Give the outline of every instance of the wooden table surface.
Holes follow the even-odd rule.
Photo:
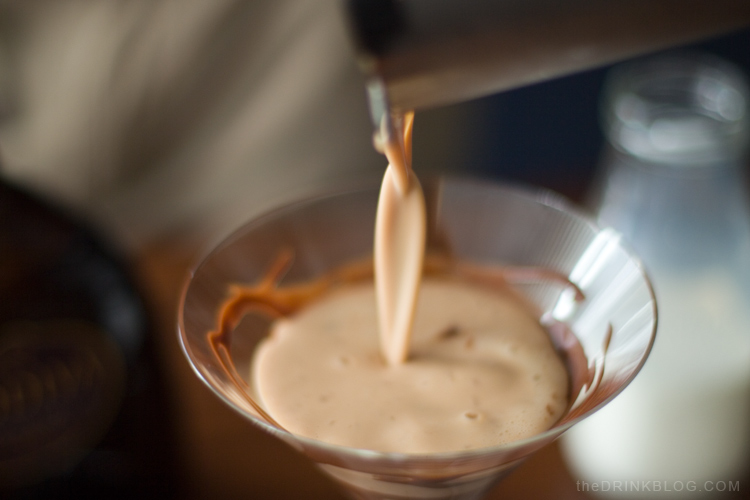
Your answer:
[[[152,246],[141,253],[136,262],[137,273],[156,319],[158,361],[162,365],[169,396],[170,419],[174,423],[177,464],[183,495],[189,499],[341,499],[345,498],[338,487],[305,458],[289,447],[252,426],[249,422],[222,403],[195,375],[179,347],[176,330],[176,312],[179,293],[189,267],[196,258],[195,248],[176,240]],[[583,500],[593,498],[577,489],[575,480],[566,469],[558,445],[554,443],[533,456],[490,492],[487,499],[560,499]],[[732,498],[750,498],[741,489],[740,493]]]

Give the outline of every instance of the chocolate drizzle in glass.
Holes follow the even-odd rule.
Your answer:
[[[255,285],[232,285],[228,291],[228,296],[219,309],[216,329],[207,334],[208,342],[221,367],[243,396],[263,420],[280,430],[286,431],[251,395],[252,389],[236,369],[231,354],[232,333],[246,315],[254,314],[271,321],[291,315],[316,298],[339,285],[373,280],[372,258],[357,261],[335,269],[312,281],[282,285],[282,280],[294,262],[294,250],[285,249],[280,251],[261,280]],[[608,391],[601,384],[604,368],[604,354],[588,361],[577,338],[564,323],[536,314],[544,326],[559,354],[565,362],[569,373],[569,410],[554,426],[560,425],[575,419],[584,414],[609,396]],[[467,281],[491,288],[509,290],[533,311],[533,306],[513,285],[543,282],[553,282],[573,290],[576,302],[586,300],[583,292],[563,274],[553,270],[539,267],[491,266],[457,261],[443,254],[432,253],[425,257],[423,272],[425,276],[444,276]],[[612,333],[611,325],[605,337],[605,355]]]

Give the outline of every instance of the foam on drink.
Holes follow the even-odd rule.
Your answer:
[[[463,279],[427,277],[423,282],[417,306],[408,363],[387,365],[379,352],[374,286],[369,282],[340,286],[288,317],[276,321],[268,339],[258,348],[253,365],[254,388],[268,413],[283,427],[292,433],[339,445],[390,452],[433,453],[489,447],[529,437],[549,429],[562,415],[568,404],[568,379],[565,367],[555,351],[547,333],[532,314],[509,290],[493,289]]]

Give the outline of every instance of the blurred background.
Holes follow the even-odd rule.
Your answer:
[[[415,146],[421,154],[428,157],[427,164],[441,163],[442,168],[459,170],[465,168],[484,176],[548,187],[575,199],[580,199],[589,187],[604,150],[604,135],[600,119],[602,90],[606,77],[615,64],[475,100],[445,109],[432,110],[421,115],[420,128],[415,128]],[[709,52],[737,65],[746,72],[750,70],[750,30],[743,30],[728,35],[680,47],[684,49]],[[461,142],[455,157],[443,152],[430,157],[430,151],[439,151],[447,144],[454,146],[446,132],[454,115],[460,116],[471,115],[469,130],[459,129]]]
[[[373,151],[364,84],[333,1],[138,0],[101,2],[42,0],[31,2],[0,0],[0,257],[0,359],[6,360],[0,371],[0,496],[10,498],[153,497],[192,498],[341,498],[340,493],[308,463],[225,408],[193,375],[176,342],[176,308],[181,285],[195,259],[222,235],[258,213],[329,184],[382,175],[386,161]],[[418,174],[458,173],[546,187],[584,204],[598,170],[605,144],[599,118],[602,86],[610,66],[464,103],[419,113],[414,126],[414,163]],[[495,490],[490,498],[583,498],[556,447],[541,453]],[[750,29],[690,45],[721,57],[750,74]]]

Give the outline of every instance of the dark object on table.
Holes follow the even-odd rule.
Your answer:
[[[170,434],[162,389],[150,342],[150,320],[125,263],[89,228],[32,194],[3,182],[0,189],[0,495],[4,498],[128,498],[150,496],[169,497],[173,481]]]

